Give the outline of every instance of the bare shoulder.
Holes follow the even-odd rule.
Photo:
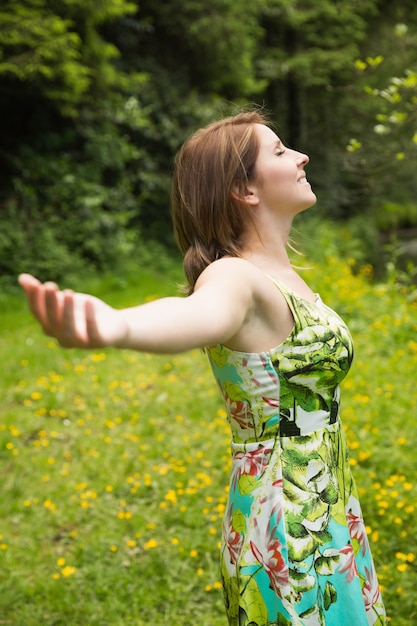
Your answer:
[[[198,279],[196,285],[197,289],[204,284],[214,280],[229,283],[241,287],[256,285],[260,279],[264,276],[263,272],[253,264],[245,259],[237,257],[225,257],[213,262],[207,266]]]
[[[233,349],[250,352],[258,352],[272,347],[280,342],[288,334],[293,322],[285,300],[280,292],[266,273],[254,264],[245,259],[227,257],[214,262],[203,271],[196,284],[196,292],[200,291],[221,294],[223,302],[227,301],[245,311],[241,325],[235,334],[228,340],[227,345]]]
[[[239,293],[243,297],[249,297],[253,300],[254,305],[262,309],[269,306],[270,301],[275,302],[276,305],[283,304],[282,296],[266,272],[253,263],[245,259],[237,257],[225,257],[210,264],[202,273],[196,283],[196,290],[209,285],[217,286],[221,289],[226,289],[235,294]]]
[[[246,260],[239,258],[234,258],[226,257],[213,262],[204,269],[197,281],[195,287],[194,294],[206,294],[206,297],[212,297],[217,302],[221,302],[229,307],[234,305],[242,307],[246,311],[245,317],[252,311],[256,297],[256,283],[255,274],[260,271]]]

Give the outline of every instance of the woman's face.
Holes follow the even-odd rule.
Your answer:
[[[259,200],[259,204],[270,210],[294,215],[310,207],[315,204],[316,198],[306,178],[304,167],[309,161],[308,156],[284,146],[275,133],[267,126],[260,124],[256,124],[256,132],[259,143],[259,151],[256,163],[256,178],[250,186]]]

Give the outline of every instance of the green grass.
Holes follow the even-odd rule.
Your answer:
[[[63,351],[39,331],[20,296],[3,296],[0,305],[0,348],[2,357],[0,439],[1,498],[0,503],[0,623],[18,626],[127,625],[226,626],[218,572],[218,549],[229,467],[229,433],[221,403],[204,356],[199,350],[176,356],[154,356],[111,350],[104,352]],[[356,347],[355,363],[343,387],[343,417],[378,572],[392,625],[403,626],[417,623],[415,592],[417,585],[417,535],[415,531],[417,483],[416,430],[417,306],[395,285],[373,285],[368,279],[369,267],[354,277],[349,264],[329,257],[305,276],[328,304],[335,307],[351,325]],[[106,279],[71,286],[93,291],[119,307],[161,295],[175,294],[175,282],[181,277],[178,267],[162,275],[140,270],[136,278]]]

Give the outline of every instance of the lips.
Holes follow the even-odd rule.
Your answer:
[[[299,178],[297,182],[300,184],[308,184],[307,178],[304,176],[303,176]]]

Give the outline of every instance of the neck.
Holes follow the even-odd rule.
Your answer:
[[[279,220],[279,224],[269,224],[255,223],[253,227],[247,232],[243,249],[243,256],[263,269],[270,267],[278,267],[282,269],[287,269],[291,268],[291,263],[288,254],[287,246],[292,224],[292,220]]]

